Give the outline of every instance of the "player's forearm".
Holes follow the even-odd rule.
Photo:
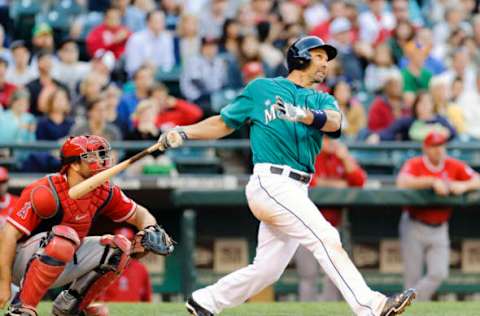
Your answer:
[[[451,181],[454,182],[461,182],[465,185],[466,189],[466,192],[470,191],[479,190],[480,188],[480,177],[475,177],[467,181]]]
[[[146,227],[149,226],[157,224],[157,222],[154,216],[144,207],[140,205],[137,205],[137,209],[134,216],[131,217],[127,222],[135,226],[137,229],[142,230]]]
[[[407,176],[400,176],[397,180],[397,185],[399,188],[408,189],[429,189],[433,187],[433,184],[435,180],[435,178],[426,176],[421,177]]]
[[[341,127],[341,113],[331,110],[324,110],[323,112],[325,113],[326,117],[325,121],[322,127],[321,126],[321,131],[328,132],[334,132],[338,131]],[[315,117],[315,113],[309,110],[308,110],[305,117],[300,121],[304,124],[310,126],[314,125]]]
[[[234,131],[234,130],[227,126],[219,114],[215,116],[211,117],[192,125],[182,127],[183,131],[187,134],[188,139],[199,140],[205,140],[216,139],[221,138],[228,135]]]

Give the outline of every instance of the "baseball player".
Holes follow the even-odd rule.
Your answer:
[[[3,167],[0,167],[0,228],[4,226],[6,219],[11,212],[16,201],[17,201],[18,197],[14,195],[7,192],[8,188],[9,174],[7,169]]]
[[[100,171],[110,166],[110,145],[104,138],[97,136],[79,136],[68,138],[60,149],[62,166],[59,173],[46,176],[26,187],[22,193],[0,234],[0,306],[2,309],[10,298],[10,282],[20,286],[20,292],[13,298],[6,315],[37,316],[36,307],[49,288],[63,286],[71,283],[69,289],[62,291],[54,301],[52,313],[57,316],[77,315],[100,316],[109,315],[106,306],[90,303],[117,278],[127,264],[131,255],[143,255],[147,251],[168,255],[174,249],[171,240],[147,209],[137,204],[123,193],[118,186],[106,183],[77,201],[68,197],[69,188]],[[99,215],[106,216],[116,222],[127,222],[135,226],[140,230],[132,246],[128,239],[121,235],[108,235],[92,237],[86,237],[93,221]]]
[[[448,229],[448,222],[453,209],[445,207],[413,208],[409,207],[404,209],[400,223],[399,231],[404,265],[404,277],[405,287],[415,286],[420,300],[430,300],[437,289],[448,275],[450,243]],[[399,174],[397,181],[398,187],[412,189],[432,189],[437,194],[443,196],[452,195],[460,195],[468,191],[480,189],[480,176],[463,162],[447,156],[446,152],[447,134],[432,130],[423,141],[423,155],[406,161]],[[426,272],[423,276],[424,264],[426,264]]]
[[[367,179],[367,173],[361,168],[350,154],[347,147],[338,141],[325,136],[323,139],[322,149],[315,162],[315,172],[310,183],[311,187],[328,187],[333,188],[362,187]],[[300,278],[298,291],[300,301],[315,301],[319,299],[323,301],[337,301],[341,299],[341,294],[328,277],[324,278],[323,283],[323,290],[321,296],[318,296],[318,289],[317,284],[319,271],[317,262],[311,252],[303,247],[299,247],[294,257],[298,274]],[[337,229],[341,225],[342,213],[341,209],[322,209],[321,212],[324,218]]]
[[[337,55],[335,47],[325,44],[319,37],[309,36],[298,40],[288,49],[287,58],[289,73],[288,78],[257,79],[249,83],[237,98],[217,115],[193,125],[181,127],[165,132],[160,136],[159,141],[163,146],[179,146],[184,139],[216,139],[226,136],[245,124],[250,124],[250,138],[253,155],[254,170],[246,189],[247,200],[252,213],[261,221],[259,229],[256,256],[252,264],[226,276],[211,286],[195,291],[185,305],[190,313],[197,316],[207,316],[217,314],[226,308],[237,306],[267,286],[278,280],[300,244],[312,252],[322,268],[339,289],[355,314],[372,316],[398,315],[413,299],[415,295],[413,289],[389,298],[370,289],[343,249],[337,230],[325,220],[308,196],[308,187],[314,168],[315,157],[320,150],[323,135],[340,136],[341,116],[333,96],[310,89],[315,84],[323,81],[327,73],[327,62]]]

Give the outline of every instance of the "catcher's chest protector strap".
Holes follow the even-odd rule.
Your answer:
[[[112,190],[108,181],[93,191],[92,192],[88,201],[86,203],[83,198],[81,202],[71,199],[68,195],[69,186],[64,175],[59,174],[49,175],[48,179],[51,185],[54,189],[54,192],[57,196],[64,214],[62,223],[68,224],[68,226],[74,227],[79,232],[81,239],[88,233],[92,220],[79,221],[76,219],[84,217],[86,213],[89,217],[93,218],[97,211],[104,207],[109,202],[112,197]]]

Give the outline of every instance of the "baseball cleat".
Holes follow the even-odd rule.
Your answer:
[[[25,305],[10,305],[10,306],[5,315],[6,316],[38,316],[37,312],[36,311],[33,307]]]
[[[187,301],[185,305],[189,313],[195,316],[213,316],[215,315],[204,308],[200,306],[197,302],[194,301],[192,297],[190,297]]]
[[[402,293],[398,294],[388,297],[384,307],[380,316],[393,316],[402,314],[407,306],[409,306],[416,297],[416,293],[414,289],[408,289]]]

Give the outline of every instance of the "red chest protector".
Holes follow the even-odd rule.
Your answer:
[[[112,191],[109,181],[88,194],[84,198],[76,200],[72,199],[68,196],[69,187],[65,177],[60,174],[48,175],[48,181],[58,201],[59,208],[56,215],[51,219],[58,224],[65,225],[75,229],[79,236],[81,238],[85,237],[88,233],[94,218],[98,211],[108,204],[112,197]]]

